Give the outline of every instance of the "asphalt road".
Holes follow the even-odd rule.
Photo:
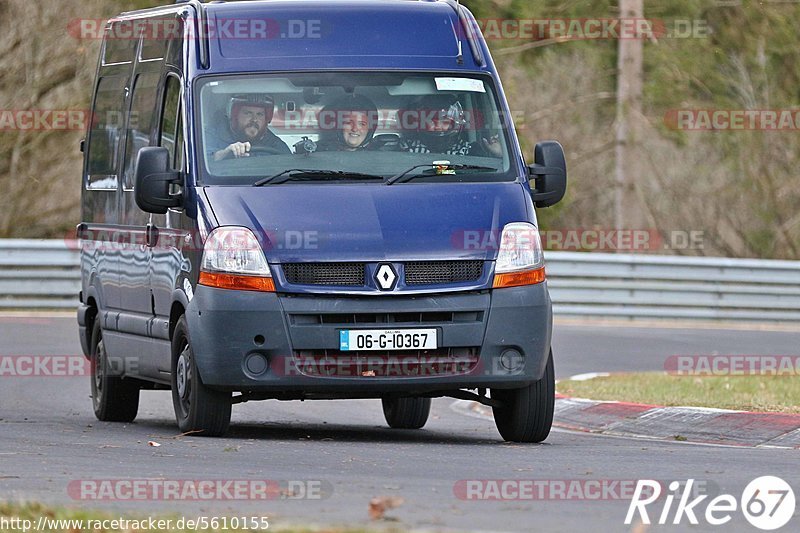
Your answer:
[[[555,431],[543,445],[520,445],[501,442],[493,423],[454,409],[453,400],[435,399],[431,419],[422,431],[399,431],[386,428],[378,401],[294,402],[257,402],[234,406],[231,434],[222,440],[178,435],[168,392],[143,392],[138,420],[133,424],[100,423],[92,416],[88,377],[1,377],[0,382],[0,500],[30,500],[146,516],[150,514],[267,516],[273,527],[296,523],[443,530],[518,531],[580,531],[590,527],[599,531],[630,531],[623,522],[630,502],[628,498],[596,501],[573,495],[569,499],[480,501],[458,497],[467,480],[538,480],[550,487],[600,482],[607,486],[646,478],[664,481],[695,479],[711,493],[729,493],[738,499],[748,482],[765,474],[786,478],[800,497],[800,456],[796,450],[742,449],[606,437]],[[665,358],[675,354],[798,354],[797,332],[570,325],[558,324],[554,339],[557,373],[561,378],[581,372],[662,369]],[[257,501],[85,501],[68,490],[81,480],[129,480],[142,478],[172,480],[271,480],[315,482],[304,487],[322,487],[322,498]],[[74,318],[0,317],[0,355],[60,355],[80,353]],[[402,497],[405,503],[387,512],[383,521],[368,520],[368,501],[377,496]],[[700,530],[756,531],[737,510],[727,526],[703,526],[704,503],[700,504]],[[689,526],[685,516],[680,526],[651,526],[648,531],[683,531]],[[647,508],[656,521],[666,501],[662,499]],[[799,511],[784,530],[798,530]],[[157,441],[161,447],[148,447],[148,441]],[[671,523],[677,502],[668,517]]]

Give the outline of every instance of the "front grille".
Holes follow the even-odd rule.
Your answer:
[[[363,286],[365,282],[365,268],[364,263],[350,262],[352,263],[289,263],[283,264],[283,270],[287,280],[290,284],[309,285],[354,286]]]
[[[292,325],[304,326],[309,325],[342,325],[365,324],[415,325],[422,324],[428,325],[446,323],[468,323],[482,322],[484,317],[484,311],[428,311],[422,312],[374,313],[340,313],[318,314],[306,314],[294,313],[289,315]]]
[[[294,351],[294,363],[298,371],[305,375],[320,377],[341,377],[345,378],[362,377],[418,377],[468,374],[478,366],[480,347],[451,347],[432,350],[384,351],[343,351],[332,349]]]
[[[427,285],[475,281],[481,278],[483,267],[483,261],[479,260],[469,261],[421,261],[409,262],[405,264],[405,285]]]
[[[366,274],[365,263],[357,262],[345,263],[287,263],[282,265],[285,277],[290,284],[305,285],[355,286],[364,286],[366,282]],[[481,278],[484,262],[480,260],[470,260],[468,261],[414,261],[405,263],[405,282],[408,286],[431,285],[476,281]]]

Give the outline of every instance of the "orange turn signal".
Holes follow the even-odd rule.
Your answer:
[[[543,267],[533,270],[495,274],[493,288],[502,288],[538,284],[544,282],[546,278],[545,273],[545,268]]]
[[[224,273],[200,271],[198,284],[206,286],[227,289],[266,292],[275,292],[274,280],[270,277],[241,275]]]

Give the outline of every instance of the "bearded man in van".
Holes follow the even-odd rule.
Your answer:
[[[239,158],[254,155],[291,154],[289,147],[266,126],[271,122],[274,112],[274,100],[268,95],[249,94],[232,96],[227,107],[227,119],[228,129],[220,136],[211,135],[209,141],[214,160],[218,161],[229,158]]]

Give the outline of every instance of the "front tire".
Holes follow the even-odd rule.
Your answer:
[[[138,383],[130,379],[126,379],[121,376],[121,369],[115,367],[111,364],[104,340],[99,315],[94,320],[92,331],[92,340],[90,357],[91,365],[91,390],[94,414],[99,421],[130,422],[135,419],[138,411],[140,392],[140,387]]]
[[[185,317],[181,317],[176,325],[172,342],[172,358],[171,377],[173,405],[180,432],[192,432],[204,436],[223,436],[229,427],[231,415],[231,393],[212,390],[206,387],[201,381],[188,333],[188,327]]]
[[[384,416],[389,426],[395,429],[420,429],[425,425],[429,416],[431,405],[431,398],[423,398],[406,397],[402,398],[386,398],[382,399]]]
[[[504,440],[515,442],[531,442],[536,443],[544,441],[550,433],[553,418],[555,398],[555,383],[553,358],[551,349],[543,378],[521,389],[491,389],[491,399],[501,400],[503,407],[492,407],[496,426]]]

